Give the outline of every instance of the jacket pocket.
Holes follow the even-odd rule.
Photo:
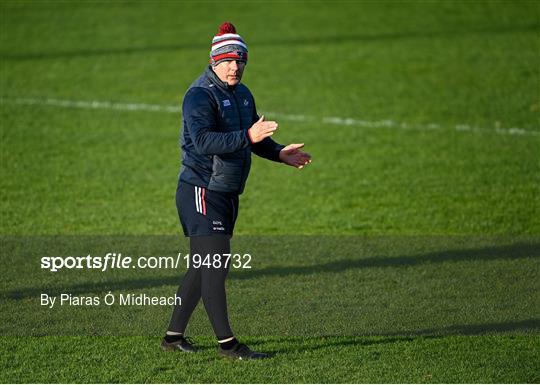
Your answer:
[[[209,188],[221,191],[234,192],[240,190],[243,184],[244,164],[244,159],[223,159],[216,155],[213,156],[212,174],[210,179]]]

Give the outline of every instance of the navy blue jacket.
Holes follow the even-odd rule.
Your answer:
[[[248,88],[241,83],[233,87],[221,81],[209,66],[203,74],[193,83],[185,94],[182,107],[183,121],[183,129],[181,137],[182,165],[178,180],[194,185],[221,192],[241,194],[249,174],[251,163],[251,152],[268,159],[279,162],[279,153],[284,146],[278,144],[269,137],[255,144],[249,139],[248,130],[259,118],[257,113],[254,99]]]

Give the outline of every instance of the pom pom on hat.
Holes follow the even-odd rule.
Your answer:
[[[223,61],[234,60],[242,61],[247,63],[248,48],[241,36],[236,33],[236,29],[232,23],[228,22],[224,22],[219,26],[219,30],[212,40],[212,46],[210,54],[210,63],[214,66]]]
[[[230,33],[235,34],[236,34],[236,29],[233,24],[228,22],[225,22],[220,25],[219,30],[217,36]]]

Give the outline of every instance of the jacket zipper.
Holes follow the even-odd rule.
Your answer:
[[[242,120],[242,116],[240,110],[238,100],[235,93],[235,89],[231,91],[232,94],[234,99],[237,112],[238,113],[239,123],[241,130],[243,130]],[[242,172],[241,177],[242,183],[244,183],[244,176],[246,167],[244,161],[244,164],[242,168]]]
[[[235,101],[235,104],[239,119],[240,123],[240,128],[243,129],[242,124],[242,119],[240,110],[237,98],[235,94],[235,90],[231,91],[231,92]]]

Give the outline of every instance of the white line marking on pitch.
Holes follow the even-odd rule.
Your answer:
[[[105,101],[85,101],[65,100],[50,98],[41,99],[33,98],[20,98],[10,99],[2,98],[1,102],[30,105],[47,105],[59,107],[90,109],[105,109],[127,111],[147,111],[162,112],[177,113],[182,111],[178,106],[157,105],[142,103],[120,103]]]
[[[394,128],[408,130],[443,130],[447,128],[462,132],[494,133],[504,135],[540,136],[540,131],[536,131],[517,127],[507,128],[494,127],[493,129],[474,127],[467,124],[461,124],[453,126],[445,126],[437,123],[421,124],[417,124],[401,123],[390,120],[370,121],[351,118],[335,117],[325,117],[321,119],[313,116],[275,113],[271,112],[264,113],[285,120],[303,122],[322,122],[328,124],[332,124],[346,126],[354,126],[370,128]],[[181,107],[173,105],[164,105],[141,103],[132,103],[101,101],[66,100],[51,98],[0,98],[1,104],[8,103],[27,105],[45,105],[69,108],[94,109],[102,109],[126,111],[144,111],[174,113],[181,113]]]

